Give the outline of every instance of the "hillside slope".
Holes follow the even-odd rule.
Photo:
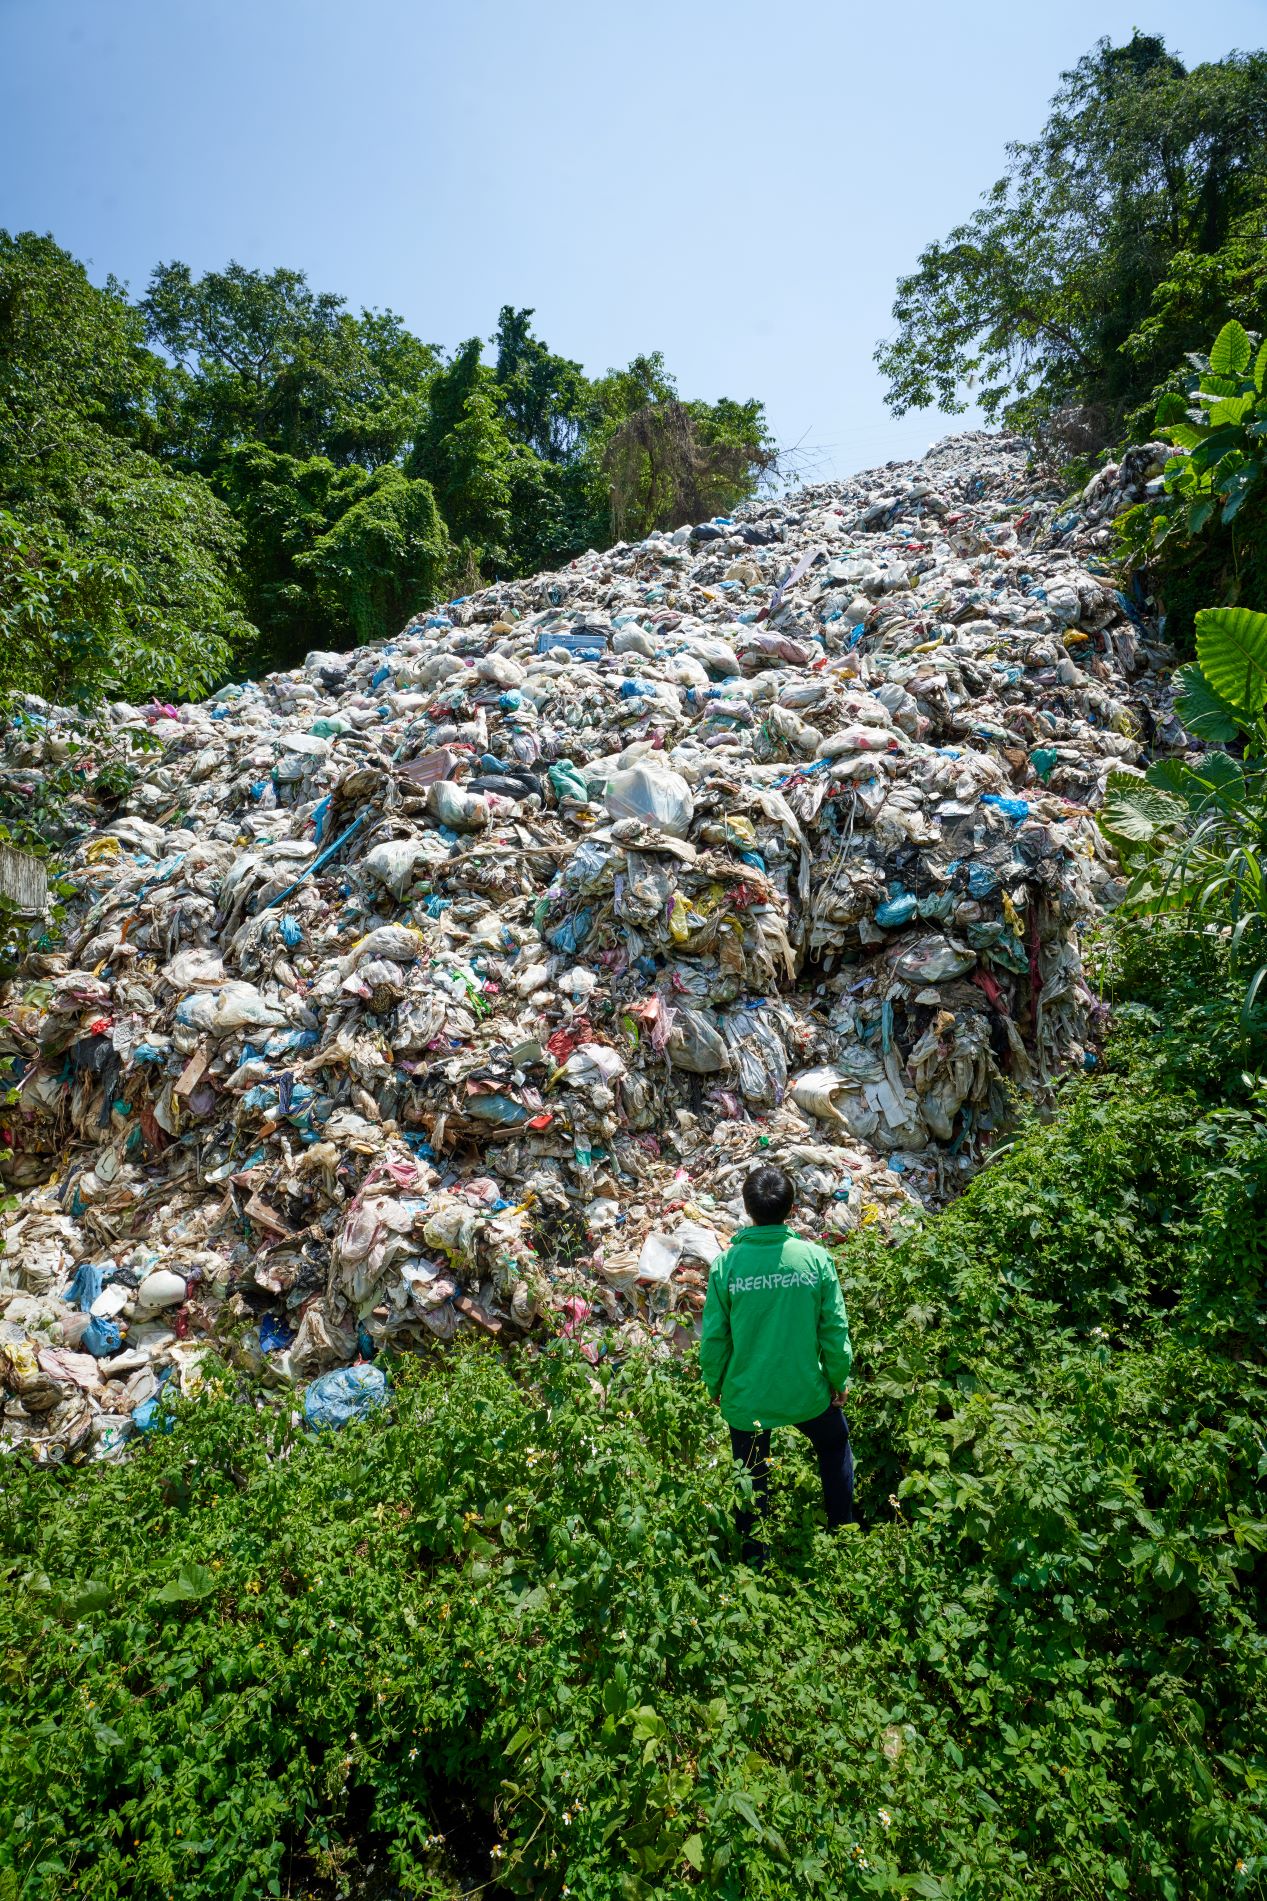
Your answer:
[[[9,984],[0,1037],[17,1095],[7,1123],[19,1200],[0,1267],[8,1339],[27,1342],[0,1433],[49,1460],[113,1452],[167,1378],[190,1387],[206,1340],[284,1378],[307,1380],[383,1345],[478,1330],[526,1340],[563,1327],[598,1356],[615,1337],[678,1349],[690,1339],[709,1262],[742,1218],[738,1186],[757,1153],[793,1169],[803,1218],[831,1237],[943,1202],[965,1181],[1019,1097],[1043,1097],[1062,1068],[1094,1065],[1098,1012],[1081,967],[1080,935],[1117,888],[1091,814],[1108,774],[1172,731],[1153,717],[1167,660],[1102,566],[1103,518],[1149,475],[1146,450],[1071,511],[1032,482],[1022,442],[964,435],[924,457],[575,562],[420,616],[396,640],[225,689],[205,705],[112,709],[114,744],[144,739],[121,809],[84,800],[63,938]],[[33,705],[6,738],[10,786],[65,753],[66,721]]]

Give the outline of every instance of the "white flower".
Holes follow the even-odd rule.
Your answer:
[[[880,1822],[886,1830],[891,1826],[892,1819],[890,1813],[885,1808],[881,1807],[878,1812]]]

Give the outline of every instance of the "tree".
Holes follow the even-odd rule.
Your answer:
[[[113,281],[98,290],[78,263],[46,236],[0,233],[0,508],[6,510],[0,571],[0,618],[8,648],[0,660],[0,687],[84,704],[106,692],[137,698],[208,690],[252,632],[241,611],[235,585],[238,534],[228,511],[200,478],[169,471],[139,446],[165,371],[145,346],[142,320]]]
[[[1063,79],[1038,140],[1009,147],[1009,167],[970,219],[922,253],[916,271],[899,281],[893,311],[898,330],[875,351],[895,414],[932,405],[961,412],[970,388],[990,419],[1030,428],[1069,404],[1093,414],[1092,432],[1105,442],[1169,369],[1177,339],[1193,348],[1209,325],[1209,308],[1187,308],[1180,286],[1192,273],[1180,258],[1223,258],[1223,271],[1249,276],[1266,253],[1262,212],[1267,205],[1267,54],[1237,55],[1187,71],[1159,37],[1136,32],[1124,47],[1102,40]]]
[[[226,269],[195,279],[186,264],[175,262],[156,267],[143,306],[147,335],[173,358],[174,372],[161,423],[171,451],[205,472],[214,473],[223,455],[250,440],[292,456],[325,455],[333,460],[374,466],[397,458],[421,420],[439,353],[409,333],[393,312],[363,312],[358,320],[336,294],[311,290],[304,273],[282,267],[266,274],[231,261]]]
[[[545,461],[566,465],[575,457],[581,445],[590,406],[590,385],[579,363],[555,355],[531,332],[532,309],[502,307],[494,340],[498,350],[495,372],[501,412],[511,435]]]
[[[245,536],[242,561],[247,602],[260,634],[252,659],[255,667],[294,665],[312,647],[388,639],[412,613],[432,602],[447,583],[454,556],[430,486],[390,464],[372,471],[353,465],[340,467],[325,457],[295,458],[249,443],[227,458],[224,487]]]
[[[511,471],[517,456],[532,453],[514,446],[500,414],[494,374],[483,362],[481,341],[474,337],[462,345],[432,383],[427,416],[408,461],[409,472],[430,481],[453,540],[481,552],[494,568],[505,562],[505,546],[510,527]]]
[[[777,459],[766,425],[763,406],[754,400],[743,404],[724,398],[712,405],[697,401],[683,404],[658,352],[635,358],[625,371],[611,372],[596,388],[596,405],[604,421],[598,435],[613,532],[625,538],[640,538],[655,528],[676,527],[731,508],[750,497]]]
[[[360,643],[389,638],[419,609],[432,603],[448,574],[452,550],[429,483],[407,477],[398,467],[384,466],[367,474],[358,491],[315,544],[295,557],[295,570],[312,584],[317,602],[335,624],[348,623]]]

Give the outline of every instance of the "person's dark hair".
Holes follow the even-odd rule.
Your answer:
[[[773,1165],[764,1165],[748,1176],[743,1187],[743,1202],[753,1226],[779,1225],[785,1222],[793,1206],[795,1191],[793,1181],[785,1171]]]

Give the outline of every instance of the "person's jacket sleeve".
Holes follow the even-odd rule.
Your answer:
[[[827,1260],[823,1266],[820,1281],[820,1301],[818,1327],[819,1350],[823,1366],[834,1393],[843,1391],[850,1375],[853,1357],[843,1296],[834,1264]]]
[[[729,1297],[721,1270],[724,1255],[715,1264],[709,1278],[702,1323],[700,1349],[700,1363],[703,1380],[710,1395],[714,1400],[719,1398],[725,1374],[733,1349],[730,1321]]]

